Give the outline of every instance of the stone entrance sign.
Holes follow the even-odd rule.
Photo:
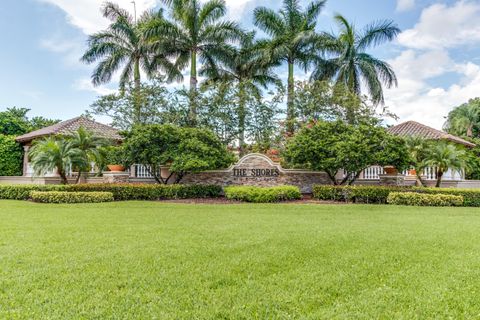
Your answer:
[[[187,174],[181,182],[185,184],[212,184],[224,186],[235,185],[275,186],[278,185],[293,185],[297,186],[305,193],[311,193],[313,184],[330,184],[328,177],[325,172],[318,172],[299,170],[283,169],[279,163],[276,163],[263,154],[253,153],[245,156],[229,168],[224,170],[219,170],[207,171],[195,174]]]

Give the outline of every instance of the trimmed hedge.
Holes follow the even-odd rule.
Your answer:
[[[442,188],[408,187],[380,186],[343,186],[321,185],[315,185],[313,188],[313,197],[320,200],[343,201],[347,202],[362,203],[385,204],[390,193],[395,192],[406,192],[426,194],[443,194],[463,197],[463,206],[470,207],[480,207],[480,189],[464,189]]]
[[[249,186],[231,186],[224,189],[225,195],[227,199],[234,200],[257,203],[268,203],[284,201],[301,199],[302,195],[298,187],[292,186],[261,187]]]
[[[219,186],[209,185],[169,185],[147,184],[80,184],[78,185],[0,185],[0,199],[23,200],[29,200],[31,191],[55,191],[78,192],[111,192],[115,200],[119,201],[134,200],[150,200],[173,199],[198,198],[209,198],[220,197],[223,189]]]
[[[411,192],[391,192],[388,197],[386,201],[390,204],[398,205],[415,206],[463,206],[464,202],[464,198],[458,195],[440,194],[430,194]]]
[[[110,192],[77,192],[55,191],[33,191],[30,193],[30,197],[34,202],[47,203],[92,203],[109,202],[114,201],[113,194]]]
[[[325,200],[367,203],[382,204],[386,204],[388,195],[392,192],[406,192],[413,189],[410,187],[396,187],[364,186],[343,186],[321,185],[315,185],[313,188],[313,197],[320,200]]]

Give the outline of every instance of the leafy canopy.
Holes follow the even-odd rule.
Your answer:
[[[285,159],[287,163],[293,166],[318,171],[325,171],[333,184],[353,183],[364,169],[372,165],[392,165],[402,171],[408,164],[408,159],[406,149],[402,139],[389,134],[384,128],[370,124],[349,125],[341,121],[329,122],[321,121],[311,126],[304,127],[286,144]],[[345,176],[338,182],[336,177],[341,169],[345,170]]]
[[[213,132],[205,129],[193,128],[184,128],[171,125],[147,125],[134,127],[132,131],[127,134],[123,145],[130,163],[139,163],[147,165],[151,173],[155,178],[158,183],[168,183],[171,178],[175,176],[175,182],[179,182],[186,174],[191,173],[228,167],[234,160],[234,156],[226,148]],[[167,177],[161,176],[160,166],[168,165],[171,175]]]

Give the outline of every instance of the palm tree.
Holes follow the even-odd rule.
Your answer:
[[[452,110],[449,114],[446,122],[443,128],[448,132],[457,135],[465,135],[470,138],[473,137],[473,129],[480,124],[480,98],[475,98],[477,99],[472,99],[467,103],[461,105]]]
[[[79,183],[83,171],[88,169],[90,160],[94,160],[98,161],[100,157],[99,147],[104,146],[107,144],[105,140],[101,138],[95,136],[93,133],[86,130],[81,126],[78,130],[73,133],[71,140],[73,147],[79,149],[83,155],[86,160],[87,167],[78,167],[78,174],[77,178],[76,183]]]
[[[127,83],[133,79],[135,91],[139,93],[141,85],[141,70],[151,77],[156,76],[152,66],[154,60],[155,62],[155,70],[160,70],[165,72],[168,76],[169,81],[182,79],[181,75],[169,58],[164,52],[156,51],[153,55],[151,45],[146,40],[142,31],[144,26],[153,19],[162,19],[162,11],[152,12],[145,12],[138,20],[116,4],[110,2],[106,2],[102,9],[103,16],[109,19],[111,23],[107,29],[91,35],[88,40],[88,48],[80,60],[89,64],[100,61],[94,70],[92,76],[92,82],[96,86],[110,81],[114,73],[121,69],[120,80],[120,88],[123,89]],[[134,107],[136,111],[137,118],[140,118],[141,107],[139,100]]]
[[[409,154],[408,155],[411,161],[411,164],[416,173],[416,186],[426,186],[425,182],[423,181],[421,176],[423,172],[427,166],[425,163],[427,155],[427,151],[429,150],[429,141],[419,136],[409,136],[405,138],[405,142]]]
[[[156,19],[147,25],[145,31],[150,41],[157,50],[168,52],[168,55],[176,55],[175,67],[182,71],[190,65],[190,123],[195,126],[197,119],[197,110],[195,100],[195,96],[197,92],[198,74],[198,59],[203,63],[214,65],[218,59],[223,60],[234,49],[230,44],[239,39],[242,33],[236,22],[220,20],[226,15],[226,6],[224,0],[210,0],[204,3],[199,0],[165,0],[170,9],[171,22],[164,19]]]
[[[29,154],[32,166],[36,175],[43,175],[56,169],[61,178],[62,184],[68,184],[67,175],[67,171],[73,167],[84,167],[89,164],[81,150],[75,147],[72,141],[65,139],[60,139],[53,137],[49,137],[42,140],[36,141],[32,148],[30,149]]]
[[[466,164],[466,155],[465,151],[460,149],[456,146],[446,141],[440,141],[432,144],[428,151],[426,160],[425,161],[425,165],[435,167],[436,169],[436,174],[437,178],[436,183],[436,188],[440,187],[442,179],[444,173],[449,169],[453,171],[460,172],[465,168]]]
[[[366,26],[363,31],[358,32],[353,24],[348,22],[342,15],[336,15],[335,20],[339,26],[340,32],[339,36],[329,35],[328,46],[319,49],[323,51],[325,50],[333,56],[331,59],[319,59],[314,71],[311,76],[311,80],[333,80],[346,86],[353,92],[361,96],[362,85],[365,87],[373,103],[378,104],[384,103],[384,98],[382,84],[389,88],[393,86],[397,86],[397,78],[392,68],[387,62],[380,60],[365,52],[368,48],[376,46],[396,38],[400,30],[392,21],[379,21]]]
[[[261,43],[267,57],[273,62],[286,62],[288,66],[287,111],[287,132],[292,133],[294,129],[295,113],[293,101],[294,97],[294,66],[298,65],[306,71],[311,63],[317,59],[317,56],[313,49],[314,45],[320,41],[321,36],[315,32],[317,18],[325,4],[327,0],[316,0],[310,3],[303,12],[298,0],[283,0],[283,7],[277,12],[265,7],[256,8],[254,12],[254,21],[256,26],[270,36],[270,39],[262,41]]]
[[[236,93],[238,105],[237,113],[238,117],[238,136],[240,152],[242,156],[245,143],[246,117],[247,112],[246,107],[247,102],[246,99],[247,95],[252,96],[260,96],[262,89],[266,89],[271,84],[275,84],[279,85],[280,81],[276,75],[271,69],[271,65],[267,64],[262,60],[261,53],[258,49],[254,40],[255,36],[255,32],[251,32],[244,35],[240,41],[240,46],[227,55],[226,59],[221,63],[211,64],[207,63],[200,74],[206,76],[209,81],[231,83],[236,85]]]

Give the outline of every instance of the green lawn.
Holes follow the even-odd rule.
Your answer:
[[[71,318],[100,319],[292,319],[453,318],[480,318],[480,209],[462,208],[413,208],[388,206],[348,205],[196,205],[144,202],[132,202],[84,205],[44,205],[25,202],[0,201],[0,319],[67,319]]]

